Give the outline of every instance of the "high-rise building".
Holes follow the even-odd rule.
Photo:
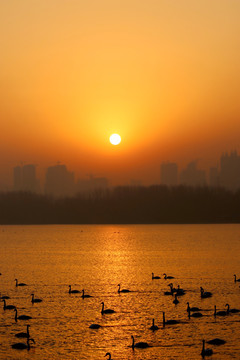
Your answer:
[[[201,170],[197,169],[197,161],[193,161],[187,165],[186,169],[183,169],[180,175],[180,183],[184,185],[195,186],[205,186],[206,184],[206,175],[204,170]]]
[[[231,190],[235,190],[239,188],[240,188],[240,157],[237,153],[236,151],[232,151],[230,154],[226,153],[221,156],[220,163],[220,185],[225,187]]]
[[[161,164],[160,169],[160,181],[162,185],[172,186],[176,186],[178,183],[178,167],[176,163],[166,162],[165,162]]]
[[[39,192],[39,182],[37,178],[36,177],[36,166],[33,164],[28,164],[21,167],[19,166],[15,167],[13,171],[13,176],[14,190],[17,191],[35,192]]]
[[[45,183],[45,194],[57,196],[59,197],[70,196],[74,195],[75,193],[74,173],[68,171],[65,165],[55,165],[57,166],[52,166],[47,168]]]

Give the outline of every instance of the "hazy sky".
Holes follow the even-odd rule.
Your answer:
[[[68,168],[82,178],[88,173],[107,176],[116,183],[132,178],[143,178],[147,183],[159,181],[159,164],[166,160],[175,161],[184,166],[193,159],[199,159],[199,166],[203,168],[217,164],[222,151],[240,150],[240,0],[0,0],[0,93],[1,97],[0,108],[1,129],[0,134],[0,173],[2,183],[10,177],[12,167],[22,162],[38,164],[39,175],[44,173],[47,166],[54,165],[58,161],[67,164]],[[108,138],[113,131],[122,135],[122,144],[116,147],[110,145]]]

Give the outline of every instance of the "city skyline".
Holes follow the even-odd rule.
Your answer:
[[[185,0],[181,1],[151,0],[147,1],[127,0],[120,1],[102,0],[77,1],[49,0],[36,1],[24,0],[20,2],[4,1],[0,3],[1,79],[0,94],[1,98],[0,117],[1,121],[0,162],[0,177],[3,184],[9,182],[11,168],[23,161],[30,164],[38,164],[41,172],[59,160],[77,174],[79,168],[84,175],[91,171],[99,176],[105,176],[114,184],[126,182],[128,178],[141,179],[146,184],[155,183],[159,176],[158,165],[165,160],[176,161],[182,169],[192,159],[200,159],[202,169],[214,166],[222,151],[239,150],[240,116],[240,95],[238,90],[240,81],[239,19],[240,2],[233,0]],[[122,138],[122,143],[115,147],[109,143],[109,136],[117,132]]]
[[[234,191],[240,188],[240,156],[235,149],[229,153],[225,152],[221,155],[218,165],[204,170],[198,166],[198,161],[194,160],[186,164],[185,168],[179,168],[178,163],[167,161],[162,162],[159,166],[159,176],[157,182],[150,184],[145,184],[140,178],[136,179],[130,178],[127,183],[112,184],[110,180],[103,176],[98,176],[90,173],[80,177],[68,169],[67,165],[58,163],[56,165],[50,166],[46,169],[44,176],[40,181],[36,171],[36,165],[32,164],[21,164],[23,165],[13,167],[12,184],[7,190],[12,191],[28,191],[37,193],[41,193],[58,196],[73,196],[78,193],[90,192],[98,188],[105,189],[109,187],[126,185],[127,186],[163,185],[172,186],[184,185],[191,186],[211,186],[216,187],[220,186]]]

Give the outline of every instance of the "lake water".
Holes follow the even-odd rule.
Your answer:
[[[110,351],[114,360],[121,359],[140,360],[157,359],[201,359],[202,339],[209,340],[217,337],[226,340],[226,344],[221,346],[207,345],[214,350],[212,359],[240,359],[240,313],[214,318],[213,313],[215,304],[218,310],[224,310],[228,302],[232,308],[240,308],[240,283],[235,283],[233,273],[240,277],[240,225],[136,225],[78,226],[0,226],[0,290],[2,294],[12,297],[6,302],[17,306],[19,315],[26,314],[32,316],[31,320],[14,322],[14,311],[0,309],[0,359],[34,359],[38,360],[81,359],[106,359],[105,354]],[[14,337],[15,333],[26,330],[26,324],[30,324],[30,335],[35,341],[29,352],[25,350],[15,350],[10,347],[13,343],[25,341]],[[186,290],[186,294],[179,298],[179,304],[173,305],[173,297],[164,295],[170,281]],[[187,318],[186,301],[192,306],[200,307],[204,316],[200,318]],[[131,345],[131,335],[135,335],[135,341],[146,341],[152,347],[132,350]],[[94,297],[82,299],[81,294],[68,294],[68,284],[74,289],[83,290]],[[177,319],[181,323],[162,327],[162,311],[166,312],[166,319]],[[114,314],[101,315],[101,304],[103,300],[106,307],[116,310]],[[211,298],[200,299],[200,286],[214,294]],[[41,304],[31,304],[31,292],[43,300]],[[132,292],[118,294],[118,283]],[[153,318],[160,329],[154,332],[149,329]],[[97,330],[88,329],[91,323],[101,324],[101,328]],[[15,278],[29,286],[15,287]],[[163,273],[174,276],[173,280],[163,280]],[[152,280],[151,273],[162,276],[160,280]]]

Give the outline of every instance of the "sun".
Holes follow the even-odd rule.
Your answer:
[[[112,134],[109,139],[109,140],[112,145],[116,145],[120,144],[121,140],[121,138],[119,134]]]

